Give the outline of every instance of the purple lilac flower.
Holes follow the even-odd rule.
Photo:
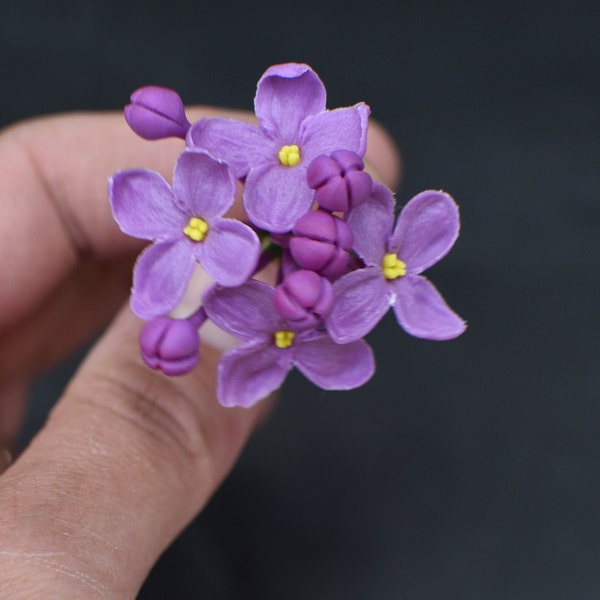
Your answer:
[[[346,212],[366,201],[370,193],[372,185],[372,180],[369,174],[364,171],[364,163],[361,157],[355,153],[347,150],[336,150],[330,156],[322,155],[314,159],[309,166],[307,172],[307,180],[309,187],[315,190],[314,200],[320,207],[330,211]]]
[[[334,343],[326,333],[314,330],[300,331],[276,314],[273,308],[273,288],[263,283],[253,280],[237,288],[223,288],[215,285],[204,294],[203,305],[210,319],[218,326],[246,343],[225,352],[218,366],[217,396],[220,403],[225,406],[251,406],[278,388],[283,382],[288,372],[295,366],[311,381],[321,388],[343,390],[355,388],[365,383],[374,373],[374,361],[371,349],[364,340],[342,345]]]
[[[173,90],[157,86],[146,86],[135,91],[131,96],[131,103],[125,107],[124,112],[126,121],[134,132],[144,139],[153,140],[174,137],[185,138],[190,125],[186,117],[183,103],[179,95]]]
[[[353,242],[353,233],[347,223],[340,218],[326,211],[319,209],[306,213],[295,224],[292,231],[293,235],[287,240],[290,252],[296,262],[303,268],[315,271],[326,277],[335,278],[343,272],[348,263]]]
[[[142,358],[148,367],[161,371],[170,376],[182,375],[192,371],[199,359],[199,338],[197,328],[189,319],[175,319],[167,317],[159,317],[146,324],[140,333],[139,340]]]
[[[347,149],[363,157],[365,150],[369,108],[363,103],[330,111],[325,110],[326,93],[322,82],[310,67],[303,64],[290,63],[270,67],[259,80],[255,100],[255,112],[260,125],[254,125],[223,118],[213,118],[201,120],[192,126],[187,137],[189,146],[205,149],[215,156],[228,162],[239,180],[245,178],[244,205],[249,218],[255,225],[271,232],[281,233],[290,230],[299,217],[309,210],[313,201],[313,192],[307,185],[307,169],[312,160],[321,155],[328,155],[339,149]]]
[[[366,268],[356,270],[340,278],[334,285],[337,301],[327,321],[327,328],[333,339],[340,343],[347,343],[365,336],[392,306],[399,323],[407,332],[417,337],[438,340],[452,339],[466,330],[464,321],[450,309],[436,289],[421,273],[444,257],[457,238],[459,230],[458,207],[449,195],[438,191],[426,191],[417,195],[404,207],[393,230],[393,196],[383,184],[374,184],[371,199],[353,211],[349,219],[355,238],[354,249],[366,264]]]
[[[331,312],[335,299],[332,284],[326,279],[313,271],[301,269],[288,274],[280,284],[275,288],[274,297],[274,308],[283,318],[294,324],[297,329],[307,329],[314,328],[322,323],[323,319]]]
[[[155,242],[140,255],[135,266],[131,304],[133,311],[142,319],[149,320],[166,314],[177,306],[183,295],[196,263],[200,263],[214,280],[224,286],[238,286],[252,275],[259,256],[260,244],[256,234],[246,225],[233,219],[222,218],[234,201],[236,184],[226,164],[213,158],[207,154],[195,151],[184,151],[176,163],[172,187],[156,172],[145,170],[133,170],[117,173],[110,182],[110,198],[114,216],[122,230],[127,234]]]

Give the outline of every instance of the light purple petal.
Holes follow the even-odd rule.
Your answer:
[[[196,245],[199,261],[207,272],[218,284],[228,287],[241,285],[252,276],[257,263],[260,251],[260,242],[254,231],[241,222],[231,219],[219,219],[215,223],[211,223],[208,234],[204,241]]]
[[[292,366],[290,361],[278,359],[278,354],[282,351],[274,346],[270,348],[262,344],[246,344],[234,348],[223,354],[219,363],[217,374],[217,397],[220,404],[227,407],[239,406],[244,407],[250,407],[280,387]],[[292,356],[288,351],[284,351],[286,356]]]
[[[281,320],[275,312],[273,301],[274,289],[270,286],[258,281],[253,280],[243,285],[235,288],[227,288],[215,285],[208,289],[203,298],[203,305],[210,319],[219,327],[237,338],[248,341],[259,339],[265,340],[270,338],[274,332],[281,328]]]
[[[265,133],[272,139],[279,139],[288,144],[298,144],[298,134],[301,123],[307,117],[325,110],[326,94],[324,85],[313,70],[306,64],[289,63],[270,67],[258,82],[255,100],[255,113]]]
[[[414,197],[401,211],[395,230],[390,239],[390,250],[397,253],[400,259],[407,264],[407,274],[418,274],[434,264],[447,254],[457,238],[460,229],[458,207],[454,201],[448,194],[438,191],[425,191]]]
[[[379,270],[374,267],[367,267],[345,275],[334,283],[334,290],[336,297],[336,302],[330,315],[326,320],[326,328],[334,341],[343,344],[355,341],[363,337],[372,330],[389,309],[392,290]]]
[[[329,390],[346,390],[355,388],[360,386],[370,379],[375,370],[375,363],[372,350],[364,340],[346,344],[337,344],[324,335],[319,339],[299,344],[294,356],[295,365],[308,379],[321,388]]]
[[[160,174],[147,170],[130,170],[117,173],[109,181],[109,196],[114,217],[123,232],[137,238],[153,240],[161,240],[172,239],[174,234],[181,231],[187,219],[174,204],[174,197],[170,186]]]
[[[466,325],[463,320],[450,309],[432,283],[422,276],[408,276],[397,279],[394,285],[396,296],[393,308],[400,325],[411,335],[432,340],[445,340],[455,338],[464,332]]]
[[[137,316],[144,320],[150,320],[156,317],[165,315],[178,305],[183,295],[194,267],[195,262],[187,244],[182,240],[177,241],[158,243],[150,246],[140,255],[136,263],[134,271],[131,304],[132,309]]]
[[[273,142],[266,137],[259,126],[230,119],[216,117],[203,119],[195,123],[188,132],[187,139],[188,146],[201,150],[206,150],[213,156],[228,163],[234,174],[239,179],[245,177],[250,169],[250,165],[262,164],[273,155]]]
[[[311,209],[313,198],[313,192],[306,183],[306,169],[301,166],[289,167],[272,164],[251,171],[247,178],[244,191],[244,207],[249,218],[255,225],[271,232],[282,233],[290,230],[298,219]]]
[[[208,219],[224,215],[234,202],[236,189],[236,182],[227,164],[205,153],[190,150],[182,153],[176,163],[173,181],[173,189],[176,204],[188,215]]]
[[[354,234],[354,249],[366,264],[374,265],[380,268],[382,259],[387,250],[387,242],[393,228],[394,220],[394,200],[392,192],[384,185],[377,182],[373,182],[371,194],[365,203],[353,209],[348,216],[348,223]]]
[[[333,151],[342,149],[352,151],[363,157],[366,149],[366,140],[370,110],[367,105],[360,103],[350,107],[337,109],[323,112],[308,118],[303,122],[300,131],[300,148],[304,158],[310,162],[319,155],[330,155]]]

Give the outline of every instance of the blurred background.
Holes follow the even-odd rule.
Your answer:
[[[452,342],[436,343],[410,338],[389,315],[371,336],[379,371],[366,386],[349,394],[318,391],[295,372],[288,380],[273,416],[254,437],[236,468],[209,506],[164,555],[139,595],[142,600],[171,598],[244,599],[597,599],[600,595],[600,369],[598,261],[600,257],[600,37],[592,15],[594,3],[508,2],[401,0],[385,2],[217,2],[164,0],[2,0],[0,7],[0,124],[56,111],[120,109],[137,86],[158,84],[178,89],[185,102],[251,109],[257,79],[270,64],[289,61],[308,62],[326,83],[330,108],[366,101],[402,149],[405,172],[397,197],[401,206],[422,189],[444,188],[461,206],[462,234],[451,254],[427,273],[453,309],[470,322],[467,333]],[[78,360],[74,359],[35,383],[25,442],[40,425]]]

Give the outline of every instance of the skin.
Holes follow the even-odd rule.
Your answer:
[[[0,301],[0,470],[6,468],[0,479],[0,597],[17,600],[37,597],[84,598],[134,598],[155,561],[170,543],[201,510],[232,467],[250,433],[268,411],[272,398],[249,409],[223,409],[215,400],[215,368],[221,352],[232,342],[224,335],[203,336],[201,365],[191,374],[171,379],[147,368],[140,359],[137,337],[142,324],[127,307],[132,265],[143,244],[122,234],[112,219],[107,198],[107,178],[116,171],[140,166],[161,172],[169,180],[182,140],[146,142],[130,132],[120,113],[53,116],[18,124],[0,133],[0,243],[3,259]],[[31,378],[58,362],[108,323],[104,334],[90,352],[32,444],[8,467],[8,449],[22,421],[25,391]],[[366,161],[373,176],[394,188],[400,177],[399,154],[381,126],[371,124]],[[188,110],[190,121],[216,114],[252,120],[247,114],[202,107]],[[243,217],[238,201],[234,216]]]

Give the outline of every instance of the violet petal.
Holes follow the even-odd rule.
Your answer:
[[[450,196],[444,192],[434,191],[425,191],[414,197],[402,210],[389,243],[390,251],[396,253],[401,260],[407,264],[407,274],[418,274],[437,262],[448,252],[454,243],[459,233],[459,214],[458,207]]]
[[[227,164],[218,160],[203,152],[189,150],[183,152],[178,158],[175,168],[173,182],[173,191],[176,203],[186,215],[202,217],[206,219],[223,216],[235,201],[236,183]]]
[[[227,288],[215,285],[209,288],[203,295],[203,305],[210,319],[219,327],[237,338],[248,341],[259,339],[265,340],[281,327],[282,320],[275,312],[273,302],[274,289],[270,285],[254,280],[252,280],[239,287],[233,288]]]
[[[251,171],[246,180],[244,194],[244,207],[251,222],[261,228],[274,233],[282,233],[290,230],[296,221],[309,210],[312,204],[312,190],[306,185],[305,176],[305,170],[299,167],[287,167],[272,163]]]
[[[466,325],[462,319],[450,309],[432,283],[424,277],[407,275],[407,276],[397,279],[393,285],[396,293],[396,297],[393,309],[400,325],[411,335],[432,340],[445,340],[455,338],[464,332]]]
[[[249,170],[249,164],[253,165],[268,161],[273,153],[273,142],[266,137],[258,125],[249,124],[230,119],[216,117],[201,120],[192,125],[187,136],[187,143],[189,147],[207,151],[213,156],[228,163],[236,178],[240,179],[246,176]]]
[[[373,353],[369,345],[365,341],[361,340],[346,344],[336,344],[328,336],[323,336],[314,340],[299,344],[294,355],[295,366],[311,381],[316,385],[326,390],[346,390],[355,388],[360,386],[370,379],[375,370],[375,363]]]
[[[137,316],[144,320],[150,320],[156,317],[165,315],[177,306],[183,296],[195,264],[194,257],[184,240],[156,243],[146,248],[138,258],[134,270],[131,303],[132,309]]]
[[[116,173],[109,182],[109,197],[114,217],[123,232],[134,237],[151,240],[161,240],[170,239],[184,227],[187,219],[174,204],[174,197],[170,186],[160,174],[149,170],[130,170]]]
[[[255,232],[246,225],[234,219],[219,219],[209,225],[209,232],[204,241],[197,244],[197,256],[204,269],[218,283],[227,287],[240,285],[252,276],[257,263],[260,251],[260,242]]]
[[[250,407],[280,387],[292,366],[290,361],[278,360],[277,354],[281,351],[274,346],[269,348],[262,344],[245,344],[234,348],[224,353],[219,362],[217,374],[217,398],[220,404],[227,407],[239,406],[244,407]],[[284,351],[286,356],[292,356],[288,351]]]
[[[306,119],[302,124],[300,131],[300,140],[298,144],[304,153],[303,157],[310,161],[323,154],[327,155],[336,150],[343,148],[355,152],[360,156],[364,155],[366,148],[366,139],[370,109],[366,104],[360,103],[351,107],[341,108],[320,113]]]
[[[297,135],[302,121],[307,117],[325,110],[326,94],[324,86],[316,74],[309,66],[304,64],[290,63],[269,67],[258,82],[255,100],[255,113],[265,133],[272,139],[282,139],[284,144],[298,144]]]
[[[384,185],[377,182],[373,182],[371,193],[366,202],[352,210],[347,218],[354,235],[354,249],[361,258],[368,264],[380,267],[382,258],[387,250],[387,240],[391,234],[394,222],[394,200],[392,192]]]
[[[389,308],[392,290],[378,269],[374,267],[369,267],[348,273],[334,283],[334,289],[336,301],[330,315],[326,320],[326,328],[335,342],[343,344],[360,339],[370,332],[386,313]]]

